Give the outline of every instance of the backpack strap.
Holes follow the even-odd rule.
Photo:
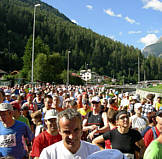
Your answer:
[[[44,115],[43,108],[41,108],[42,118],[43,128],[45,126],[44,119],[45,113]]]
[[[155,127],[150,128],[152,129],[154,138],[155,139],[158,137],[156,131]]]

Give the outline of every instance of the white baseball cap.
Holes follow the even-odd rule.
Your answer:
[[[0,111],[7,111],[8,110],[13,111],[13,106],[11,104],[7,103],[1,103],[0,106]]]
[[[142,105],[141,103],[135,103],[134,108],[134,109],[138,109],[143,106]]]
[[[129,92],[127,92],[123,95],[128,96],[129,96]]]
[[[104,150],[98,151],[88,156],[87,159],[127,159],[127,157],[125,157],[123,153],[116,149],[108,149]]]
[[[48,110],[45,115],[44,119],[47,120],[55,118],[57,118],[57,114],[56,110],[52,109],[50,110]]]
[[[100,98],[98,96],[94,96],[91,101],[91,102],[95,102],[99,103],[100,102]]]

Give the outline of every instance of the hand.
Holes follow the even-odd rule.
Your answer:
[[[90,130],[93,130],[98,128],[99,127],[95,125],[91,125],[93,126],[90,126]]]
[[[95,132],[95,131],[90,132],[92,133],[88,133],[90,134],[86,137],[89,138],[91,140],[93,140]]]

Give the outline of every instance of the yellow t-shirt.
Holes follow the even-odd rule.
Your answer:
[[[155,105],[156,110],[158,111],[161,106],[162,108],[162,104],[157,102]]]
[[[77,110],[82,116],[86,116],[87,113],[91,111],[90,109],[84,110],[86,109],[81,108]]]

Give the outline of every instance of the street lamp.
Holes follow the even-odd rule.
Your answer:
[[[86,85],[87,87],[88,77],[88,64],[86,64]]]
[[[68,55],[67,68],[67,87],[69,84],[69,55],[71,52],[72,51],[68,51]]]
[[[32,85],[33,83],[33,76],[34,62],[34,45],[35,31],[35,19],[36,7],[40,6],[40,4],[36,4],[35,6],[34,4],[34,16],[33,29],[33,37],[32,50],[32,67],[31,80]]]

